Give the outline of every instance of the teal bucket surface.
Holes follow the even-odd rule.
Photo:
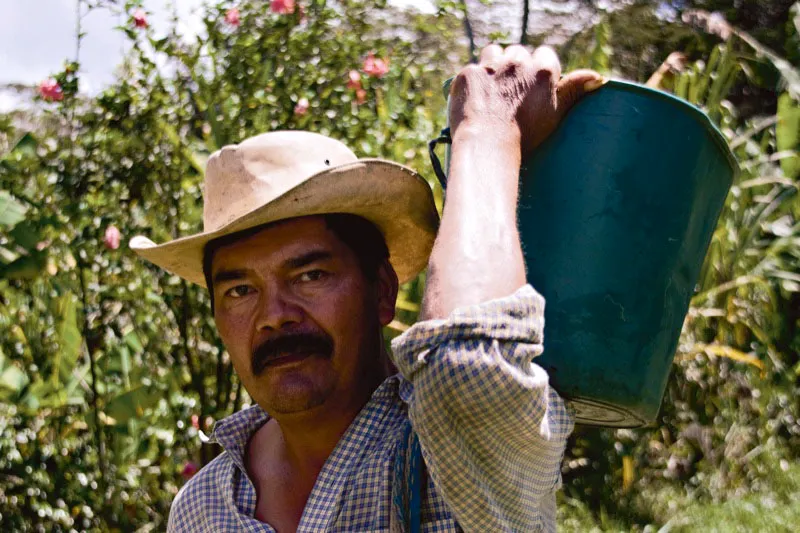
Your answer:
[[[612,81],[582,99],[568,114],[550,138],[522,162],[518,222],[529,283],[546,298],[544,353],[535,361],[548,372],[552,386],[575,408],[577,423],[621,427],[648,425],[657,416],[684,320],[710,240],[730,186],[738,167],[722,135],[699,109],[671,95],[628,82]]]

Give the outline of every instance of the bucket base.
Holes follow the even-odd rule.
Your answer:
[[[606,403],[593,400],[579,398],[575,398],[567,401],[567,405],[573,409],[575,413],[575,423],[584,425],[620,428],[631,428],[644,426],[650,422],[632,411]]]

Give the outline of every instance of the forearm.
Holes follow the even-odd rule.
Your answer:
[[[531,153],[556,127],[567,111],[584,93],[598,88],[605,80],[595,72],[586,70],[578,71],[562,78],[558,58],[552,49],[540,47],[531,55],[520,45],[509,46],[504,52],[498,45],[490,45],[482,51],[479,65],[468,65],[455,77],[451,86],[449,110],[453,142],[447,194],[442,222],[431,254],[422,318],[444,318],[457,308],[507,296],[526,282],[525,269],[516,223],[518,183],[521,155]]]
[[[510,295],[525,282],[525,268],[517,229],[516,214],[520,160],[520,140],[518,131],[511,127],[497,127],[463,124],[454,134],[446,200],[441,225],[430,259],[422,316],[426,319],[446,317],[456,308]]]

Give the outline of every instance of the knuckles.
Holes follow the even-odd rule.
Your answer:
[[[476,64],[471,64],[462,68],[455,80],[464,82],[469,81],[476,78],[485,76],[486,74],[484,67]]]
[[[544,67],[539,67],[535,69],[535,76],[538,81],[550,81],[557,80],[559,76],[558,70],[548,66]]]
[[[451,86],[451,96],[462,95],[468,88],[484,84],[486,82],[487,74],[484,68],[478,65],[471,64],[461,69],[461,70],[454,79]]]

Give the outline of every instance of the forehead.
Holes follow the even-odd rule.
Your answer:
[[[334,255],[341,252],[343,244],[334,233],[329,229],[323,216],[309,216],[281,221],[269,225],[256,232],[223,244],[214,251],[212,259],[212,272],[222,267],[239,266],[246,266],[251,264],[280,263],[297,255],[313,250],[325,250]]]

